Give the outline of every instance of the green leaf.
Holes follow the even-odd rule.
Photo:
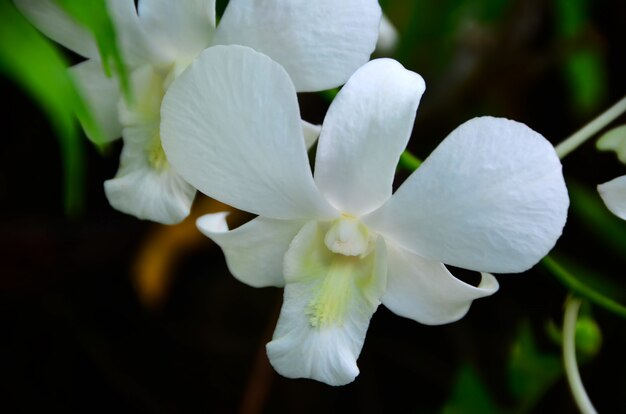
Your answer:
[[[602,55],[593,47],[586,44],[573,49],[563,62],[565,75],[572,95],[572,101],[575,109],[583,113],[588,112],[596,108],[606,95],[607,88],[606,83],[606,70]],[[580,42],[584,35],[589,13],[589,0],[558,0],[554,2],[557,27],[560,37],[567,40]]]
[[[406,170],[412,172],[416,170],[422,163],[422,161],[406,149],[401,155],[399,160],[398,167]]]
[[[319,92],[320,96],[329,102],[332,102],[338,93],[340,89],[341,88],[335,88],[331,89],[322,91]]]
[[[513,396],[519,401],[519,412],[527,412],[534,406],[562,374],[561,358],[555,354],[542,352],[538,349],[529,323],[522,323],[517,338],[513,345],[508,367],[508,374],[509,386]]]
[[[76,121],[76,116],[98,136],[99,130],[96,123],[77,90],[67,69],[67,63],[60,54],[15,8],[11,2],[4,1],[0,3],[0,71],[27,91],[41,106],[46,113],[59,139],[64,168],[65,196],[65,206],[67,214],[72,215],[81,210],[83,198],[84,152],[79,126]]]
[[[108,76],[112,76],[114,72],[120,81],[121,88],[127,101],[132,101],[130,85],[127,69],[118,45],[116,31],[107,9],[106,0],[56,0],[57,3],[71,16],[79,23],[87,28],[93,35],[96,41],[101,56],[103,67]]]
[[[576,109],[584,113],[590,112],[600,104],[606,95],[605,67],[601,55],[597,50],[589,49],[583,49],[575,52],[566,60],[565,66],[566,78],[569,84],[570,91],[572,92],[573,102]]]
[[[453,386],[452,393],[448,400],[448,403],[442,408],[442,414],[498,413],[503,412],[493,400],[487,388],[475,371],[468,365],[463,365],[459,371],[455,385]]]
[[[572,37],[579,33],[586,21],[588,13],[588,0],[558,0],[553,3],[555,8],[555,12],[558,19],[556,20],[558,29],[563,36]]]

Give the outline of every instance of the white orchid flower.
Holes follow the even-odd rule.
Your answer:
[[[207,49],[166,93],[162,110],[163,147],[171,163],[187,181],[209,196],[260,216],[229,232],[224,214],[207,215],[197,220],[199,229],[221,246],[233,276],[254,287],[285,286],[284,301],[273,339],[266,348],[273,367],[284,376],[312,378],[335,386],[352,382],[359,372],[356,364],[370,319],[380,302],[397,314],[425,324],[444,324],[463,318],[474,299],[490,295],[499,288],[494,276],[484,273],[477,288],[454,278],[443,263],[483,272],[521,272],[531,267],[553,247],[563,228],[569,202],[559,160],[552,146],[541,135],[514,121],[488,117],[472,119],[452,132],[392,196],[392,184],[397,163],[408,141],[418,105],[425,86],[421,77],[389,59],[373,60],[358,70],[341,90],[329,109],[319,138],[313,178],[303,140],[296,91],[284,69],[269,58],[246,47],[232,46]]]
[[[324,90],[343,84],[354,71],[369,59],[377,41],[381,10],[376,0],[264,0],[230,0],[218,26],[215,17],[215,0],[139,0],[137,10],[133,0],[108,0],[107,5],[116,27],[122,53],[129,67],[135,98],[130,106],[121,97],[116,80],[106,77],[102,69],[95,40],[85,29],[74,22],[51,0],[14,0],[17,6],[47,36],[88,59],[72,68],[81,89],[108,139],[125,138],[117,177],[105,183],[105,191],[110,204],[120,211],[145,219],[171,224],[181,221],[188,215],[196,190],[184,181],[169,164],[161,148],[159,127],[161,99],[171,83],[203,49],[217,45],[239,44],[251,47],[269,56],[284,67],[299,92]],[[304,123],[303,127],[309,143],[314,142],[320,130],[313,125]],[[226,68],[238,72],[239,68]]]

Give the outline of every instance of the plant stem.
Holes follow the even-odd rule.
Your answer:
[[[624,97],[610,108],[572,135],[563,141],[555,147],[558,156],[562,159],[605,127],[626,111],[626,97]]]
[[[576,360],[575,335],[577,317],[582,302],[579,298],[569,297],[566,302],[563,324],[563,357],[566,375],[567,379],[575,401],[580,411],[584,414],[597,413],[586,392],[581,379]]]
[[[596,291],[577,279],[567,270],[554,259],[549,256],[545,256],[540,263],[558,279],[572,292],[607,310],[620,316],[626,318],[626,307]]]

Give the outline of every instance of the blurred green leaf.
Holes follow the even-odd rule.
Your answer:
[[[490,24],[495,22],[502,17],[510,3],[510,0],[471,0],[457,1],[448,0],[453,12],[448,15],[449,29],[454,30],[460,26],[464,22],[471,20],[481,23]]]
[[[570,52],[566,58],[564,65],[565,74],[572,96],[572,101],[576,110],[586,113],[597,107],[606,95],[606,70],[602,55],[594,48],[585,43]],[[558,32],[561,38],[569,41],[582,39],[585,32],[589,13],[589,0],[556,0],[554,4]]]
[[[588,12],[588,0],[558,0],[554,2],[559,32],[564,36],[572,37],[577,35],[582,29],[586,23]]]
[[[558,0],[553,3],[557,14],[558,29],[563,36],[573,37],[581,30],[585,23],[588,4],[588,0]]]
[[[503,412],[493,400],[488,391],[485,385],[475,371],[468,365],[463,365],[458,374],[457,379],[447,403],[442,410],[442,414],[451,414],[496,413]]]
[[[550,319],[545,326],[546,333],[551,342],[556,346],[561,346],[563,337],[562,334],[561,327],[556,324],[554,320]]]
[[[415,49],[419,49],[422,56],[428,56],[428,61],[419,62],[421,74],[444,70],[456,48],[461,29],[466,29],[469,23],[476,23],[487,26],[494,24],[504,14],[511,2],[510,0],[444,0],[440,1],[418,1],[410,2],[410,10],[407,14],[407,4],[402,2],[388,2],[387,12],[394,17],[393,22],[406,22],[397,26],[402,36],[395,56],[404,64],[410,64],[409,59]]]
[[[0,71],[20,85],[43,107],[59,139],[64,168],[65,194],[65,211],[70,215],[76,214],[82,208],[84,168],[84,151],[79,128],[75,118],[80,118],[86,128],[92,129],[94,136],[101,136],[98,127],[77,90],[67,69],[67,63],[56,49],[31,25],[23,17],[10,2],[0,1]]]
[[[416,170],[422,163],[422,161],[406,149],[401,155],[399,160],[398,167],[406,170],[412,172]]]
[[[340,89],[341,88],[335,88],[331,89],[322,91],[319,92],[320,96],[326,100],[328,102],[332,102],[338,93]]]
[[[474,1],[480,5],[480,14],[479,14],[481,21],[486,22],[494,22],[500,19],[509,6],[510,4],[510,0],[476,0]]]
[[[103,67],[108,76],[112,76],[113,72],[117,75],[123,92],[127,100],[131,101],[131,93],[128,73],[122,55],[118,46],[117,37],[114,26],[110,17],[106,4],[106,0],[56,0],[57,3],[71,16],[78,22],[90,30],[96,40],[102,61]]]
[[[584,49],[576,52],[567,59],[566,66],[566,74],[570,89],[573,94],[575,108],[584,113],[589,112],[598,106],[602,101],[606,94],[605,70],[601,55],[596,50]]]
[[[561,358],[555,354],[542,352],[538,349],[529,323],[522,323],[517,338],[513,345],[508,367],[509,387],[513,395],[520,403],[518,412],[528,412],[541,398],[562,374]]]

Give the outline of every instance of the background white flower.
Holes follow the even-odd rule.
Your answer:
[[[623,126],[616,127],[605,133],[597,140],[596,147],[602,151],[614,151],[621,163],[626,164],[626,125],[621,125]]]
[[[626,176],[620,176],[608,182],[598,185],[598,191],[607,208],[614,214],[624,220],[626,220]],[[626,125],[622,125],[607,132],[597,141],[597,149],[605,151],[614,151],[621,163],[626,164]]]
[[[553,247],[563,228],[569,202],[558,158],[552,146],[542,136],[517,122],[489,117],[473,119],[455,129],[392,196],[392,184],[399,156],[408,142],[419,101],[425,87],[422,78],[391,59],[373,60],[358,70],[341,90],[328,111],[319,140],[313,179],[302,137],[296,91],[284,69],[265,56],[243,46],[213,47],[203,53],[166,93],[162,111],[163,146],[171,162],[190,183],[211,197],[260,216],[230,232],[223,214],[204,216],[198,222],[199,229],[222,247],[230,269],[238,279],[253,286],[285,286],[283,306],[273,340],[266,346],[270,361],[278,372],[288,377],[308,377],[334,385],[350,383],[359,372],[356,364],[371,316],[381,302],[396,313],[426,324],[448,323],[463,317],[473,300],[493,293],[499,288],[494,276],[484,273],[478,288],[456,279],[442,263],[483,272],[522,272],[532,266]]]
[[[358,67],[367,61],[375,46],[381,15],[380,8],[376,0],[267,0],[262,2],[251,0],[230,0],[219,25],[215,27],[215,0],[139,0],[137,10],[133,0],[108,0],[108,7],[117,29],[122,53],[129,67],[135,100],[129,105],[122,99],[116,80],[105,76],[94,39],[86,30],[73,21],[51,0],[15,0],[16,5],[43,33],[64,46],[89,59],[71,69],[107,138],[111,140],[123,136],[125,143],[116,177],[104,183],[107,197],[113,208],[138,217],[169,224],[179,222],[188,215],[196,191],[169,166],[161,147],[159,126],[161,100],[166,89],[201,51],[210,46],[236,44],[248,46],[268,55],[283,66],[300,92],[324,90],[342,85]],[[308,136],[316,132],[310,124],[303,124]]]
[[[376,46],[376,50],[377,54],[390,55],[394,53],[398,45],[399,40],[399,36],[398,32],[396,28],[386,15],[383,14],[381,20],[379,30],[379,34]]]
[[[615,178],[608,182],[598,185],[598,191],[602,199],[609,210],[621,219],[626,220],[626,175]]]

